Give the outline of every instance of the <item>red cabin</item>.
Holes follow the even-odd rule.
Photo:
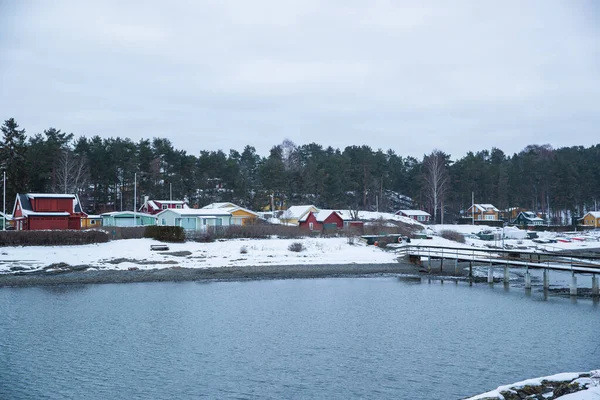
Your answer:
[[[149,213],[147,214],[155,215],[164,210],[169,209],[188,209],[189,207],[185,201],[173,200],[151,200],[146,196],[142,205],[138,210],[140,212]]]
[[[330,228],[335,228],[340,229],[344,227],[344,221],[342,217],[338,212],[331,210],[322,210],[318,212],[310,212],[303,217],[299,222],[300,228],[307,229],[311,231],[320,231],[324,229]]]
[[[82,211],[78,196],[71,194],[47,194],[31,193],[29,194],[17,194],[13,211],[13,217],[14,225],[16,230],[61,230],[74,229],[79,230],[81,227],[81,218],[87,215]]]

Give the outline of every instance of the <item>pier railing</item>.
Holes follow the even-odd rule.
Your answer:
[[[455,247],[428,245],[414,245],[406,244],[396,249],[396,253],[400,256],[405,256],[413,260],[424,261],[441,260],[443,266],[444,260],[460,262],[468,262],[475,265],[508,265],[516,267],[537,268],[593,273],[600,273],[600,255],[594,256],[565,253],[530,251],[519,249],[512,249],[508,250],[495,248]]]

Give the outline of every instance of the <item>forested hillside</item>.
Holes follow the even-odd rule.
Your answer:
[[[473,191],[476,203],[491,203],[501,209],[518,206],[545,213],[550,208],[552,218],[564,210],[579,215],[593,207],[600,198],[600,145],[554,149],[548,145],[529,145],[517,154],[509,155],[496,148],[471,152],[457,160],[437,149],[419,159],[402,155],[403,147],[384,150],[356,144],[339,150],[314,143],[297,145],[287,140],[273,146],[269,153],[261,156],[252,146],[224,151],[202,151],[198,154],[190,154],[174,148],[170,141],[164,138],[144,139],[136,143],[127,138],[80,137],[52,128],[28,136],[12,117],[4,122],[0,142],[0,166],[7,176],[7,211],[11,212],[15,194],[19,192],[36,192],[79,193],[85,209],[92,213],[133,208],[135,176],[137,180],[138,205],[144,195],[156,198],[188,199],[190,205],[202,205],[216,201],[232,201],[256,210],[265,209],[272,203],[278,208],[301,203],[309,203],[328,208],[358,208],[366,210],[396,211],[399,206],[426,209],[440,221],[443,209],[445,222],[451,222],[470,205]],[[412,197],[411,205],[404,196]]]

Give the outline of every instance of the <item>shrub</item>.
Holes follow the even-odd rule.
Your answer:
[[[113,226],[104,226],[98,229],[106,232],[111,240],[132,239],[143,238],[145,231],[146,227],[144,226],[121,227]]]
[[[248,250],[246,246],[242,246],[240,249],[240,254],[247,254],[248,252]]]
[[[106,232],[99,230],[40,230],[38,231],[0,231],[0,246],[45,246],[68,245],[80,245],[109,242],[109,237]]]
[[[220,239],[231,239],[244,238],[265,239],[275,235],[281,238],[299,238],[308,236],[309,232],[300,229],[296,226],[287,226],[272,224],[248,224],[246,225],[216,226],[209,227],[206,232],[186,232],[186,239],[199,242],[211,242]]]
[[[288,246],[288,250],[294,252],[301,252],[305,250],[305,249],[304,245],[300,242],[293,242]]]
[[[182,227],[174,226],[147,226],[144,233],[144,237],[167,242],[181,242],[185,241],[185,233]]]
[[[446,239],[454,241],[460,243],[465,243],[465,239],[463,235],[460,233],[456,231],[452,230],[444,230],[440,232],[440,236]]]

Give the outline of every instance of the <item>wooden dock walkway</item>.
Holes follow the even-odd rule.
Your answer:
[[[396,253],[407,258],[412,262],[422,265],[427,261],[427,266],[430,270],[432,260],[439,260],[442,271],[445,263],[454,261],[455,273],[458,273],[459,263],[469,262],[469,276],[472,277],[472,266],[488,266],[488,282],[493,283],[493,267],[504,266],[504,282],[508,284],[508,268],[525,268],[525,288],[531,288],[531,277],[528,269],[542,269],[544,273],[544,288],[549,287],[548,272],[553,271],[571,272],[572,276],[570,288],[571,294],[577,294],[577,283],[576,274],[592,274],[592,296],[600,296],[597,274],[600,274],[600,254],[596,256],[573,254],[562,252],[536,252],[519,249],[509,250],[494,248],[485,249],[481,248],[413,245],[408,243],[396,249]]]

